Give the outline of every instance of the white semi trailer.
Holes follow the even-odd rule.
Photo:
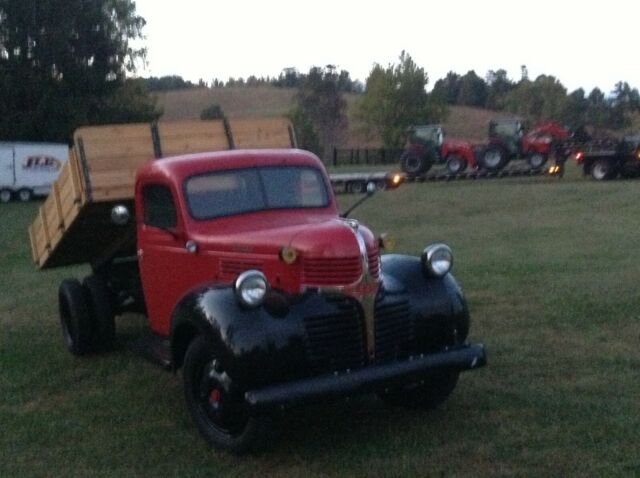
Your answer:
[[[15,198],[21,201],[28,201],[34,196],[43,196],[49,193],[52,183],[56,180],[63,165],[67,160],[69,152],[68,145],[52,143],[6,142],[0,142],[0,202],[5,203]]]

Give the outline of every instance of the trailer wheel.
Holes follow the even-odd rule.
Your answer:
[[[446,400],[454,390],[457,384],[459,372],[453,372],[450,371],[427,377],[422,381],[407,385],[403,387],[385,390],[378,393],[379,397],[387,404],[393,406],[401,406],[409,408],[434,409]]]
[[[59,312],[64,340],[67,347],[70,352],[75,355],[84,355],[92,351],[92,335],[93,329],[84,289],[78,280],[74,279],[66,279],[60,284],[58,297],[59,299]]]
[[[9,203],[12,197],[12,193],[11,190],[7,189],[0,189],[0,203]]]
[[[493,145],[489,145],[484,151],[480,159],[480,165],[484,168],[491,171],[496,171],[502,169],[506,164],[508,160],[507,156],[502,148]]]
[[[17,194],[18,198],[21,202],[29,202],[32,198],[33,194],[31,190],[27,188],[23,188],[19,190]]]
[[[347,183],[347,192],[352,193],[358,194],[365,193],[367,188],[366,183],[365,181],[351,181]]]
[[[401,162],[401,167],[402,171],[408,174],[413,175],[418,175],[427,172],[430,168],[432,164],[432,161],[429,161],[426,155],[421,155],[415,152],[411,151],[405,151],[402,155],[400,160]]]
[[[462,172],[466,169],[467,165],[464,159],[457,155],[451,155],[447,157],[446,167],[449,172],[453,174],[458,174]]]
[[[533,152],[527,156],[527,161],[531,169],[537,170],[543,167],[549,157],[545,153]]]
[[[92,275],[85,278],[83,282],[89,312],[93,318],[93,344],[95,349],[103,351],[108,350],[112,348],[115,340],[115,314],[113,308],[111,294],[106,282],[100,276]]]
[[[256,448],[265,443],[272,429],[269,419],[265,416],[255,416],[250,414],[242,394],[234,389],[232,380],[216,359],[212,342],[201,334],[193,340],[187,350],[184,362],[183,374],[185,397],[188,409],[199,431],[210,445],[236,453],[242,453]]]
[[[599,159],[594,161],[591,167],[590,171],[593,178],[597,180],[606,180],[614,178],[614,170],[612,165],[610,161],[603,159]]]

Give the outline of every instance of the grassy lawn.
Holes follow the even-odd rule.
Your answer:
[[[145,326],[143,318],[129,316],[118,319],[119,349],[112,353],[77,360],[64,349],[57,316],[57,285],[64,276],[85,274],[84,268],[37,272],[31,263],[26,230],[39,204],[0,205],[0,268],[2,272],[0,306],[0,476],[389,476],[490,476],[503,475],[570,476],[640,476],[640,349],[640,258],[634,253],[640,249],[640,181],[594,182],[580,178],[573,164],[567,164],[569,174],[564,179],[532,178],[413,184],[372,198],[353,214],[378,232],[394,232],[400,251],[418,253],[428,242],[447,241],[457,257],[454,270],[467,295],[472,316],[471,340],[486,342],[490,364],[484,369],[463,375],[451,399],[434,413],[387,408],[372,396],[297,410],[288,415],[281,439],[267,452],[239,458],[207,448],[190,421],[183,399],[180,376],[165,372],[128,351],[122,344]],[[344,195],[340,200],[345,207],[356,198]]]

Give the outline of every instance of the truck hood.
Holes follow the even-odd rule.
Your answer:
[[[364,240],[368,251],[376,249],[376,241],[370,230],[351,219],[347,220],[333,216],[296,216],[285,218],[279,215],[277,225],[262,218],[244,218],[240,228],[227,227],[234,232],[219,230],[214,234],[207,234],[203,231],[193,234],[192,238],[203,252],[241,254],[261,256],[277,256],[285,245],[293,248],[304,258],[353,258],[360,254],[359,247],[354,228],[358,230]]]

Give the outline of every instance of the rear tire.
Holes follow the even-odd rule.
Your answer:
[[[461,157],[457,155],[450,155],[447,159],[446,166],[447,170],[452,174],[458,174],[462,172],[466,169],[467,165],[466,161]]]
[[[502,148],[495,146],[489,145],[484,151],[480,159],[480,165],[484,168],[490,171],[497,171],[501,169],[505,166],[508,161],[508,158],[505,152]]]
[[[425,155],[421,155],[415,152],[411,151],[405,151],[401,157],[401,167],[402,171],[410,175],[417,175],[422,174],[428,171],[432,165],[432,161],[429,161]]]
[[[28,202],[31,200],[33,196],[33,192],[29,189],[25,188],[19,190],[17,194],[18,198],[21,202]]]
[[[599,181],[612,179],[615,175],[614,169],[610,161],[603,159],[597,159],[591,166],[590,171],[591,175],[594,179]]]
[[[110,350],[113,346],[115,339],[115,315],[112,303],[111,293],[105,281],[100,276],[92,275],[84,279],[83,285],[86,295],[88,309],[93,319],[93,344],[95,349],[102,351]]]
[[[93,351],[93,326],[86,299],[85,290],[77,279],[66,279],[60,284],[58,297],[59,299],[59,312],[63,334],[66,346],[71,353],[78,356],[84,355]]]
[[[215,356],[213,345],[205,336],[200,335],[193,340],[187,350],[184,362],[183,375],[185,396],[187,407],[200,433],[210,445],[238,454],[257,449],[265,444],[273,429],[270,418],[263,416],[258,417],[250,414],[242,394],[234,390],[232,379],[220,366]]]
[[[0,203],[6,203],[10,202],[12,198],[12,194],[11,190],[7,189],[0,189]]]

